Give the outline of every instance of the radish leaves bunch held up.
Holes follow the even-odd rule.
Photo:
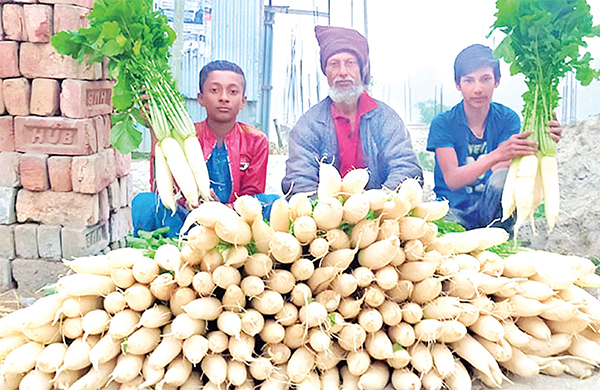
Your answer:
[[[589,52],[580,53],[580,48],[587,48],[584,38],[600,36],[600,25],[593,26],[589,6],[585,0],[497,0],[496,19],[491,31],[501,30],[506,36],[495,51],[495,55],[510,64],[511,75],[523,73],[528,89],[523,95],[524,103],[523,115],[524,119],[522,131],[533,131],[531,139],[539,143],[539,152],[535,155],[515,159],[510,167],[502,199],[503,219],[508,218],[516,208],[518,217],[515,226],[515,238],[520,226],[529,218],[533,219],[533,214],[543,199],[549,231],[553,229],[559,209],[559,196],[556,154],[556,144],[546,131],[546,122],[552,119],[559,100],[558,84],[568,71],[573,71],[583,86],[587,85],[600,76],[600,72],[590,67],[591,56]]]
[[[75,31],[60,31],[50,41],[59,53],[89,64],[103,61],[108,58],[109,77],[118,80],[113,88],[113,104],[112,127],[110,137],[111,144],[124,155],[136,149],[141,142],[141,134],[135,127],[135,122],[145,123],[140,113],[144,115],[158,142],[156,146],[156,177],[159,194],[164,205],[171,210],[175,209],[173,178],[190,206],[197,206],[199,194],[205,199],[210,199],[210,192],[208,174],[203,156],[193,123],[172,78],[168,62],[170,55],[169,50],[176,38],[175,32],[168,26],[166,17],[159,12],[152,11],[152,0],[95,0],[92,12],[88,13],[89,26]]]

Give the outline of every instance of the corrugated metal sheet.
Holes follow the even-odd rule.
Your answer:
[[[262,0],[213,0],[213,22],[211,54],[214,59],[225,59],[236,63],[244,70],[247,80],[246,94],[249,100],[258,100],[260,93],[260,68],[261,26],[263,14]]]
[[[206,57],[193,52],[184,53],[182,57],[182,69],[180,87],[181,92],[187,97],[186,102],[193,120],[197,121],[205,117],[204,110],[195,101],[199,88],[199,72],[204,65],[213,60],[222,59],[231,61],[239,65],[244,71],[246,78],[246,94],[248,101],[258,102],[260,96],[261,84],[260,57],[263,6],[261,0],[212,0],[212,27],[210,39],[210,54]],[[257,111],[245,109],[240,114],[240,119],[253,124],[258,122]]]

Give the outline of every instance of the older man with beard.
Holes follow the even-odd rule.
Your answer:
[[[285,194],[316,191],[319,178],[319,162],[333,163],[343,177],[349,171],[356,168],[366,168],[370,175],[367,188],[397,188],[405,178],[416,178],[422,181],[422,172],[413,148],[410,136],[398,114],[387,105],[370,97],[364,87],[370,83],[370,65],[367,39],[356,31],[339,27],[315,26],[315,34],[320,47],[321,68],[327,78],[329,86],[329,96],[320,102],[303,115],[291,131],[289,141],[289,155],[286,165],[286,175],[282,181],[282,189]]]

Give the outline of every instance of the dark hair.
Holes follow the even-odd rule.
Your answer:
[[[203,85],[211,72],[216,71],[231,71],[241,75],[243,79],[243,88],[245,92],[246,81],[244,73],[242,69],[236,64],[229,61],[223,60],[215,60],[205,65],[201,70],[199,74],[199,89],[200,93],[203,93]]]
[[[500,75],[499,60],[494,57],[492,49],[486,46],[479,44],[474,44],[461,51],[456,58],[454,64],[454,75],[456,84],[460,84],[461,77],[483,67],[491,67],[493,71],[496,83],[500,80]]]

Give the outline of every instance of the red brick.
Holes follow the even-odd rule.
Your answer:
[[[6,4],[3,6],[2,17],[3,27],[6,40],[23,41],[27,41],[27,33],[25,27],[24,10],[22,4]]]
[[[97,152],[97,144],[96,131],[92,119],[73,119],[58,117],[16,117],[14,121],[15,135],[15,150],[23,152],[35,152],[58,155],[89,155]]]
[[[96,154],[88,156],[79,156],[73,158],[71,174],[71,178],[74,192],[89,194],[96,194],[105,188],[116,179],[115,157],[113,149],[105,149]]]
[[[56,4],[54,7],[54,17],[53,15],[54,22],[53,27],[55,33],[62,30],[68,30],[75,31],[80,28],[89,26],[89,21],[86,16],[90,11],[89,9],[77,6],[64,4]]]
[[[110,138],[111,120],[110,115],[101,115],[93,118],[96,128],[98,144],[98,150],[106,149],[110,147]]]
[[[4,35],[2,23],[2,8],[0,5],[0,40],[2,40],[4,39]],[[0,0],[0,4],[4,2],[4,0]]]
[[[19,68],[19,58],[18,54],[19,50],[19,43],[12,41],[0,41],[0,57],[3,61],[0,61],[0,79],[13,77],[17,77],[21,76]]]
[[[39,43],[23,42],[20,47],[19,62],[19,67],[22,74],[28,78],[53,78],[60,79],[69,78],[91,80],[95,80],[102,77],[102,67],[100,63],[96,63],[89,66],[84,64],[78,65],[76,60],[70,57],[59,55],[50,43]]]
[[[131,210],[128,206],[117,210],[111,214],[109,226],[110,234],[110,243],[115,242],[120,240],[126,237],[132,230],[133,225],[132,223]]]
[[[131,172],[131,153],[123,156],[120,152],[115,149],[115,154],[116,174],[118,178],[123,177],[127,175]]]
[[[51,156],[48,160],[48,174],[52,191],[59,192],[68,192],[72,191],[71,173],[72,157],[68,156]]]
[[[62,248],[62,254],[63,258],[68,259],[85,256],[95,255],[105,250],[109,244],[109,234],[108,221],[102,221],[96,225],[84,228],[78,227],[64,227],[61,232]]]
[[[102,165],[101,176],[102,180],[101,182],[102,188],[106,188],[109,184],[117,178],[116,173],[116,165],[115,150],[111,148],[105,149],[99,152],[103,160]]]
[[[3,81],[4,80],[0,79],[0,114],[4,114],[5,112],[5,108],[3,96],[2,89],[3,85]],[[1,33],[0,36],[1,38]]]
[[[68,226],[90,226],[96,224],[99,219],[99,204],[98,195],[89,195],[72,192],[59,192],[49,191],[35,192],[22,189],[17,193],[16,207],[17,219],[19,223],[30,222]]]
[[[31,86],[29,80],[21,77],[22,78],[17,78],[5,79],[2,84],[4,104],[7,112],[12,115],[24,116],[29,115],[29,110],[31,94]]]
[[[113,82],[109,81],[99,81],[93,82],[89,81],[66,79],[62,84],[60,99],[60,106],[62,114],[67,117],[74,118],[85,118],[103,114],[108,114],[112,112],[112,90]]]
[[[21,156],[20,169],[21,183],[24,188],[33,191],[45,191],[49,189],[49,184],[47,162],[49,156],[45,154],[26,153]]]
[[[15,142],[14,125],[14,121],[12,116],[0,116],[0,151],[15,151]]]
[[[53,34],[53,13],[52,6],[39,4],[27,4],[23,6],[26,31],[29,42],[50,42],[50,38]]]
[[[22,154],[15,152],[0,152],[0,167],[3,167],[0,170],[0,187],[19,187],[21,183],[20,182],[20,161]]]
[[[57,80],[52,79],[36,78],[32,82],[30,109],[31,114],[43,116],[52,116],[58,114],[59,110],[59,103],[60,85]]]
[[[43,3],[52,4],[64,4],[75,5],[88,8],[89,9],[91,9],[93,5],[94,1],[95,0],[40,0],[39,2]]]
[[[99,217],[100,221],[108,221],[110,217],[110,205],[109,200],[108,189],[107,188],[102,190],[99,194]]]

